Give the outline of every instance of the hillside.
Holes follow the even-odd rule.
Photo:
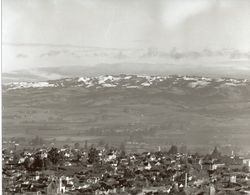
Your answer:
[[[218,144],[233,144],[250,147],[248,140],[250,139],[250,84],[249,80],[224,78],[216,79],[204,77],[179,76],[175,75],[170,76],[119,75],[115,76],[81,77],[53,80],[42,82],[16,82],[3,86],[3,135],[8,136],[31,136],[40,135],[49,137],[72,136],[82,137],[91,136],[116,136],[148,142],[165,143],[173,142],[197,145]]]

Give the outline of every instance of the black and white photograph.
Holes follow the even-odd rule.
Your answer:
[[[62,195],[234,195],[250,195],[250,0],[1,0],[1,78],[2,88],[1,99],[2,107],[1,124],[2,146],[1,163],[1,194],[6,195]]]

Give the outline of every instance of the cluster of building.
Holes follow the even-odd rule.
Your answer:
[[[226,156],[221,155],[216,148],[211,154],[205,155],[182,153],[178,153],[177,147],[173,146],[168,152],[158,151],[154,152],[132,153],[126,153],[124,149],[99,147],[81,148],[76,144],[74,148],[68,146],[63,148],[47,147],[43,147],[35,149],[20,149],[6,148],[2,150],[3,176],[3,194],[91,194],[99,195],[106,194],[130,194],[134,195],[153,194],[211,194],[250,194],[250,159],[244,158],[236,155]]]

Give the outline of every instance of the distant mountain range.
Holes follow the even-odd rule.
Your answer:
[[[109,141],[133,139],[139,141],[156,144],[173,143],[185,143],[191,146],[222,145],[237,145],[249,150],[250,128],[250,81],[246,79],[218,78],[173,75],[167,76],[155,76],[122,74],[117,75],[73,77],[39,82],[12,82],[3,86],[3,136],[33,136],[38,135],[48,137],[55,137],[59,139],[60,136],[73,138],[91,136],[108,136]],[[119,136],[113,138],[109,136]]]
[[[4,85],[7,90],[19,89],[30,88],[53,88],[58,87],[62,88],[69,87],[79,87],[95,89],[102,88],[143,88],[147,87],[162,88],[160,87],[174,88],[174,87],[198,89],[210,88],[212,87],[216,89],[223,88],[250,87],[250,81],[246,79],[219,78],[218,79],[205,77],[180,76],[176,75],[166,76],[157,76],[135,75],[117,75],[119,76],[105,75],[107,76],[87,77],[83,77],[67,78],[56,80],[52,80],[40,82],[14,82]]]

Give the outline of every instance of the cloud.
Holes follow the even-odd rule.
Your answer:
[[[2,38],[4,43],[12,43],[3,45],[3,70],[13,70],[21,68],[25,68],[45,66],[75,65],[88,66],[94,63],[88,61],[88,56],[82,56],[78,59],[73,50],[82,50],[82,46],[101,48],[116,48],[121,49],[134,48],[138,49],[143,48],[157,48],[161,50],[168,51],[174,47],[184,51],[201,51],[205,48],[213,50],[220,50],[224,48],[228,48],[237,49],[241,51],[250,51],[250,1],[246,0],[125,0],[70,0],[38,0],[34,1],[28,0],[3,0],[3,34]],[[50,50],[64,50],[65,47],[70,53],[64,53],[50,52]],[[17,57],[19,53],[29,55],[26,59],[21,56]],[[41,54],[45,54],[46,58],[38,58]],[[101,58],[94,57],[99,62],[103,62]]]
[[[29,56],[25,54],[20,53],[15,56],[18,58],[27,58]]]
[[[188,0],[182,1],[184,0],[175,0],[175,1],[168,2],[170,1],[166,1],[166,5],[165,3],[162,16],[163,23],[164,23],[166,27],[172,28],[183,23],[184,21],[190,17],[200,13],[208,9],[212,6],[211,0],[210,1],[206,0],[198,0],[194,1]]]

